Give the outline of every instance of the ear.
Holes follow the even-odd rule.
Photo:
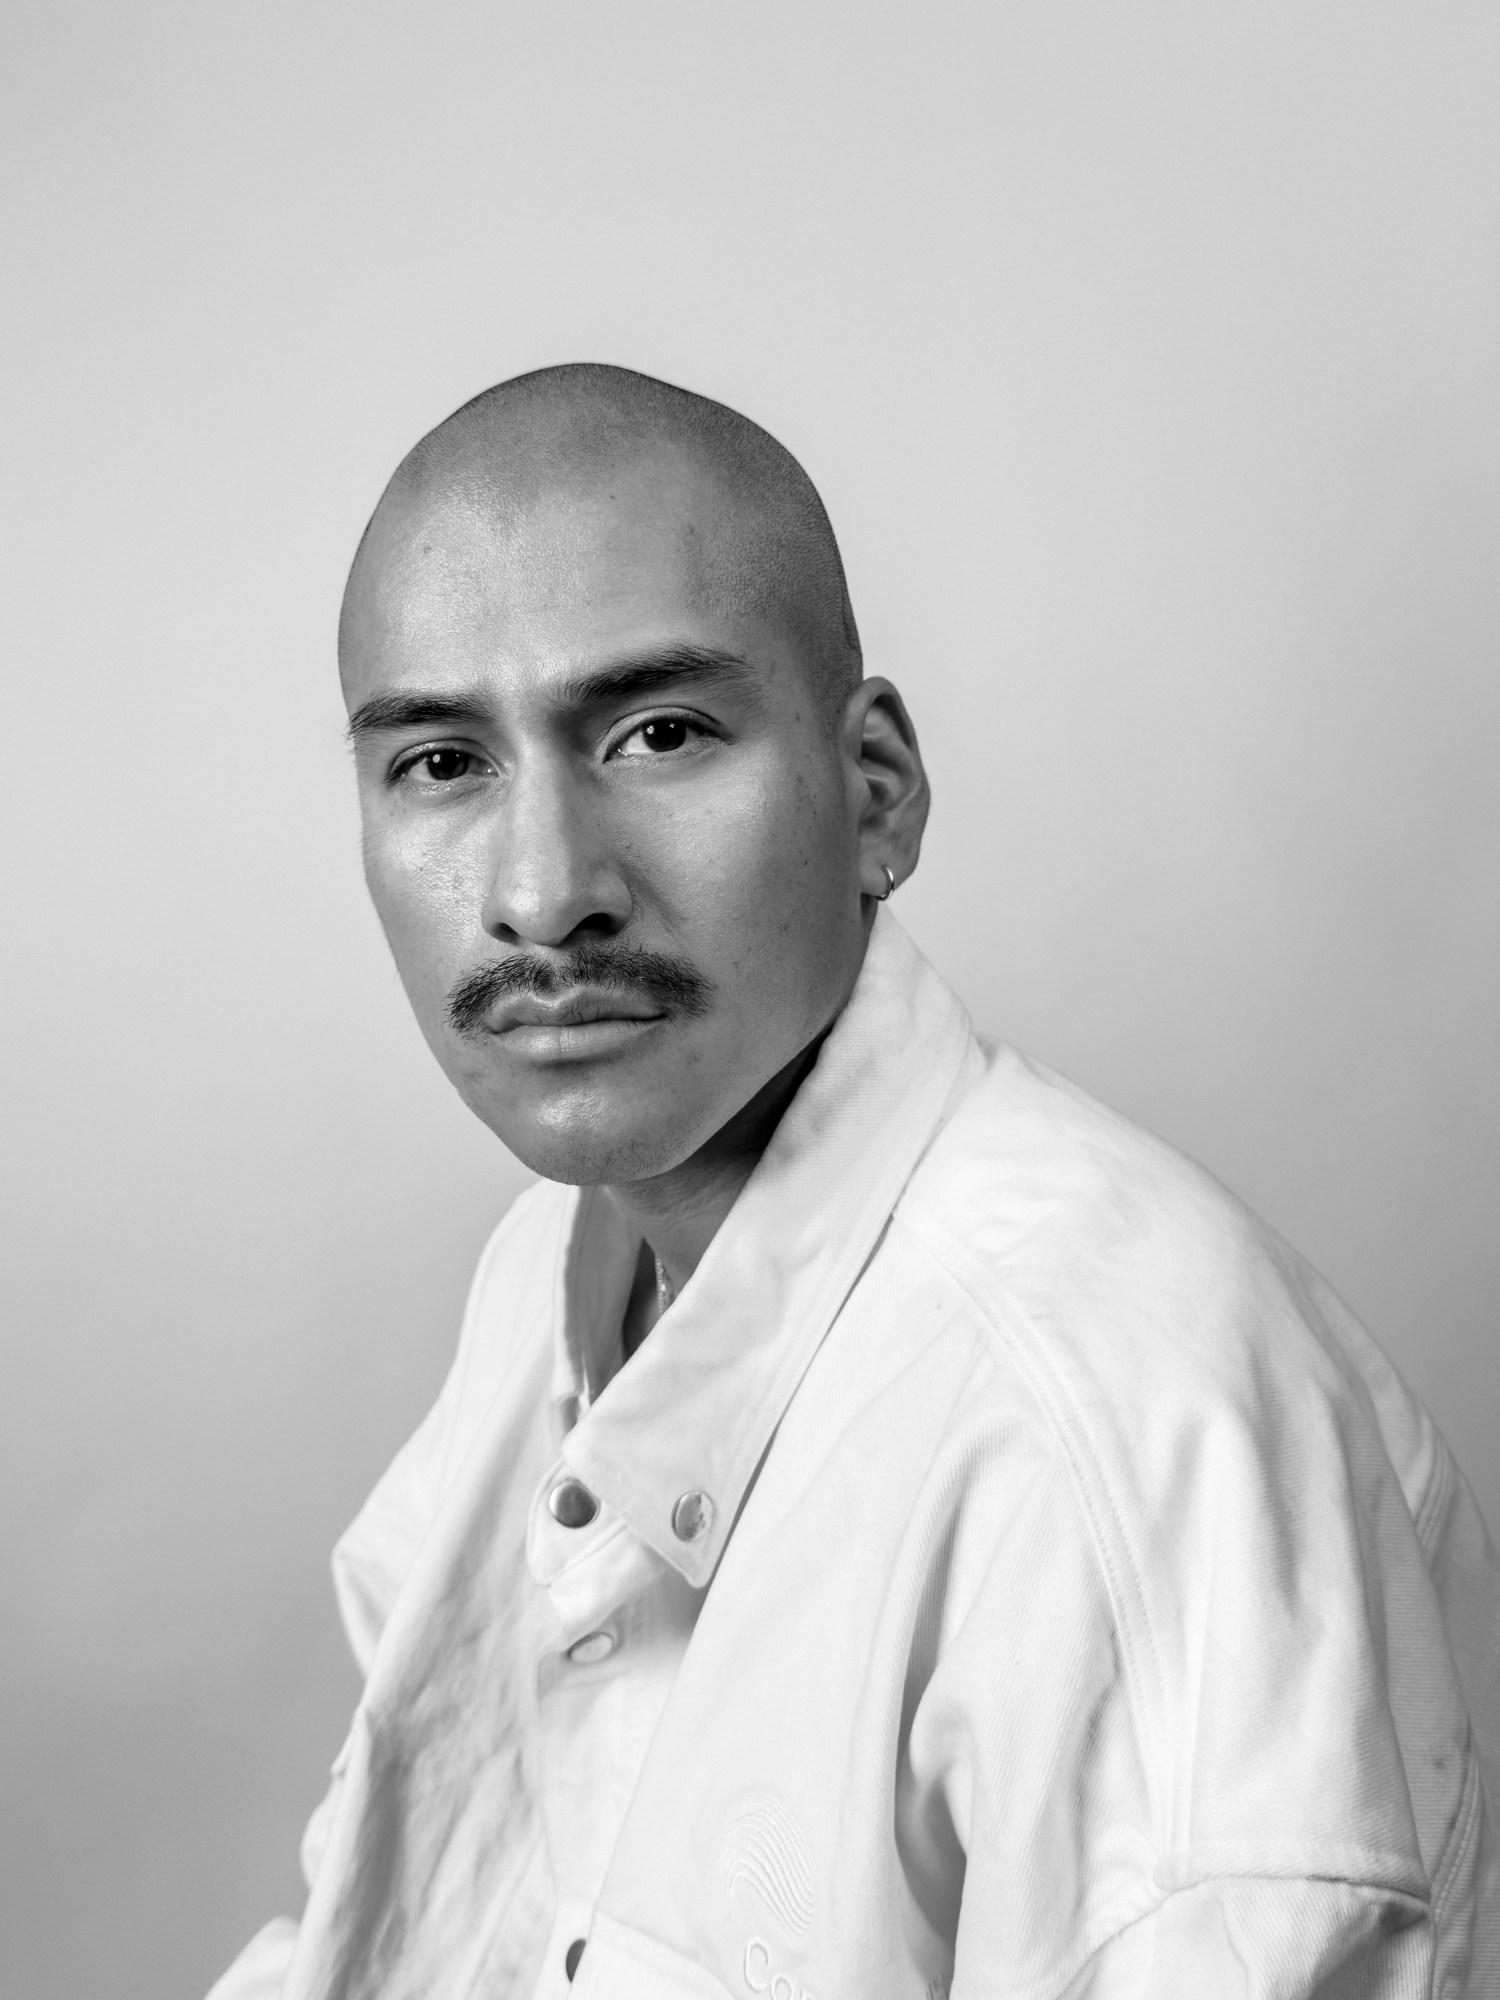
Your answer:
[[[930,790],[914,727],[898,691],[890,681],[874,676],[861,682],[849,700],[843,724],[843,747],[852,805],[857,815],[861,894],[882,899],[888,890],[887,869],[899,885],[915,871],[930,803]]]

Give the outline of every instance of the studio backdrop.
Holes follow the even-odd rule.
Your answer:
[[[475,1254],[524,1177],[457,1102],[420,1043],[364,898],[332,643],[345,566],[386,475],[418,434],[492,380],[558,359],[606,358],[743,407],[804,459],[839,529],[870,667],[903,686],[922,734],[937,801],[921,870],[892,906],[988,1027],[1201,1158],[1324,1268],[1431,1406],[1500,1521],[1500,926],[1500,16],[1480,4],[845,4],[845,0],[454,0],[12,3],[3,21],[5,352],[5,1146],[0,1991],[30,2000],[193,2000],[262,1919],[299,1906],[294,1847],[357,1692],[331,1611],[327,1549],[440,1382]]]

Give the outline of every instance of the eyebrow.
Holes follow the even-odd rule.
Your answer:
[[[745,657],[732,651],[688,644],[675,644],[619,659],[606,668],[562,682],[554,694],[558,706],[582,708],[605,701],[649,693],[687,678],[734,681],[754,680],[756,671]]]
[[[654,692],[689,678],[746,682],[757,677],[755,669],[746,657],[728,650],[689,644],[676,644],[624,657],[599,670],[570,678],[552,690],[551,701],[558,708],[582,709],[604,702]],[[351,743],[379,733],[417,729],[482,726],[491,719],[491,706],[479,689],[447,694],[436,691],[392,692],[371,697],[351,712],[346,733]]]
[[[381,694],[373,697],[358,706],[350,715],[345,733],[352,743],[374,734],[390,731],[477,725],[487,720],[488,708],[479,693],[449,695],[431,692]]]

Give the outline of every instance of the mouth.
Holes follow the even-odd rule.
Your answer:
[[[604,989],[581,988],[551,997],[528,994],[508,997],[494,1008],[486,1025],[507,1054],[534,1061],[555,1062],[595,1058],[625,1050],[668,1019],[660,1005],[640,996]]]

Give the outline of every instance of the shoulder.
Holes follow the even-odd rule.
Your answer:
[[[1420,1482],[1424,1437],[1400,1432],[1417,1412],[1382,1356],[1328,1287],[1283,1240],[1197,1164],[1035,1062],[1002,1047],[929,1151],[902,1202],[900,1216],[939,1265],[973,1297],[994,1338],[1039,1381],[1104,1413],[1148,1408],[1160,1420],[1243,1421],[1254,1431],[1282,1401],[1315,1398],[1390,1437]]]
[[[943,1216],[984,1265],[1024,1283],[1027,1273],[1069,1274],[1076,1283],[1108,1269],[1112,1280],[1150,1269],[1153,1285],[1161,1278],[1160,1259],[1220,1276],[1241,1261],[1246,1242],[1260,1227],[1227,1191],[1186,1157],[1059,1076],[1011,1048],[987,1049],[985,1067],[925,1156],[902,1205],[906,1221],[927,1230]]]
[[[1400,1736],[1446,1753],[1460,1724],[1444,1637],[1413,1521],[1418,1490],[1442,1455],[1430,1423],[1354,1320],[1296,1254],[1201,1168],[1037,1065],[1001,1050],[929,1151],[898,1211],[898,1220],[970,1304],[1000,1379],[1020,1384],[1063,1464],[1105,1586],[1148,1769],[1155,1783],[1165,1869],[1318,1872],[1418,1885],[1410,1819],[1388,1805],[1406,1794]],[[1386,1620],[1396,1621],[1432,1695],[1409,1701],[1394,1684]]]

